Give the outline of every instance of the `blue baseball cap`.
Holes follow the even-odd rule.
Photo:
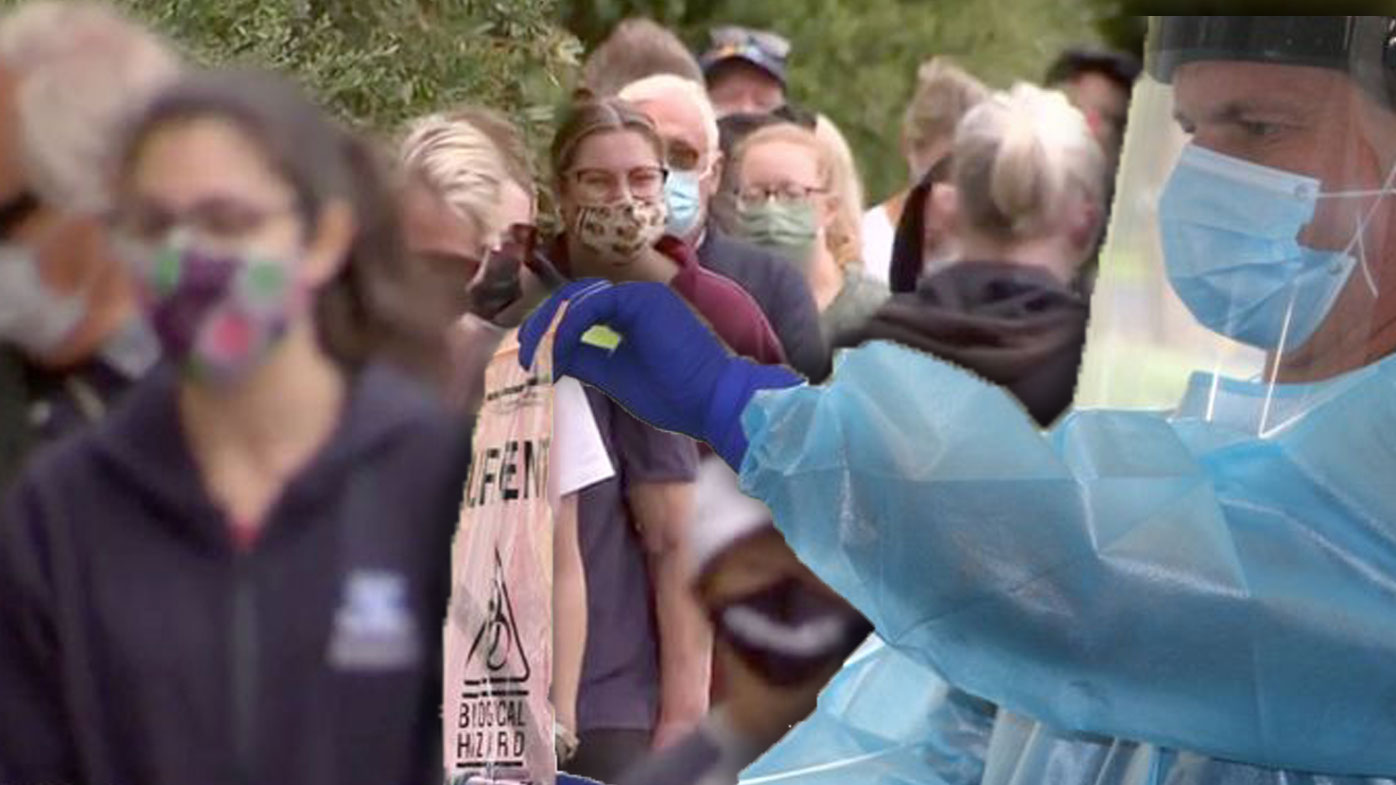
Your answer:
[[[710,31],[711,47],[700,59],[705,76],[710,76],[715,68],[724,63],[738,60],[746,62],[767,73],[784,87],[786,83],[786,65],[791,46],[787,39],[775,33],[736,26],[721,26]]]

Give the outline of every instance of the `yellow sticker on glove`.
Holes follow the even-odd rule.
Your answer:
[[[607,326],[598,324],[590,328],[582,335],[581,342],[610,351],[614,351],[622,341],[622,336]]]

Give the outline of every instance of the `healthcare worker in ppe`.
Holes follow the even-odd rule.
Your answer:
[[[679,301],[660,286],[575,284],[526,324],[525,362],[559,299],[572,299],[556,340],[557,371],[600,387],[645,420],[707,440],[742,474],[743,488],[768,504],[793,550],[824,580],[863,612],[888,644],[1001,708],[985,758],[985,783],[1346,783],[1396,773],[1396,447],[1396,111],[1396,17],[1156,17],[1129,133],[1169,116],[1183,134],[1176,151],[1126,142],[1119,205],[1148,204],[1154,229],[1111,233],[1102,270],[1126,258],[1158,258],[1179,304],[1215,343],[1174,409],[1163,412],[1102,407],[1078,410],[1044,436],[1004,392],[936,359],[878,342],[844,353],[828,386],[807,387],[787,371],[730,358]],[[1122,355],[1106,378],[1137,375],[1140,353]],[[1235,346],[1256,349],[1261,362],[1238,372]],[[598,323],[620,335],[619,343],[591,338]]]

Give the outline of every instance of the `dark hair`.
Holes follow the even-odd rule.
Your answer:
[[[555,135],[551,149],[550,161],[555,182],[561,184],[563,175],[571,163],[580,144],[587,138],[597,133],[613,131],[632,131],[640,134],[653,146],[662,165],[665,158],[665,145],[653,122],[649,117],[629,103],[616,98],[604,98],[599,100],[585,101],[572,105]]]
[[[1107,78],[1127,93],[1131,91],[1142,70],[1142,66],[1137,58],[1127,53],[1114,51],[1085,49],[1068,49],[1057,58],[1047,72],[1045,84],[1051,86],[1070,81],[1086,73],[1097,73]]]
[[[293,84],[274,74],[252,71],[208,71],[189,74],[159,95],[130,128],[119,161],[122,174],[129,172],[152,133],[172,124],[210,118],[231,123],[257,146],[269,164],[296,192],[303,222],[312,227],[326,205],[341,199],[351,204],[355,225],[355,237],[338,274],[319,291],[314,314],[319,339],[330,356],[352,371],[374,358],[394,362],[433,381],[441,369],[441,344],[449,315],[421,306],[438,298],[420,296],[429,289],[420,281],[420,271],[407,260],[396,206],[374,149],[326,116]]]
[[[953,166],[953,160],[948,154],[933,165],[916,185],[908,192],[895,233],[889,272],[889,288],[894,294],[915,291],[923,270],[925,246],[926,242],[925,209],[935,186],[949,181]]]
[[[643,78],[659,74],[672,74],[705,85],[702,69],[697,60],[673,32],[648,18],[629,18],[621,22],[588,56],[582,68],[582,83],[592,98],[603,98],[615,95],[626,85]]]

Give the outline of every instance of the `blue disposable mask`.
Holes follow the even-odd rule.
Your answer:
[[[1178,296],[1200,323],[1215,332],[1262,349],[1297,347],[1307,342],[1323,322],[1359,261],[1353,256],[1375,205],[1357,226],[1352,240],[1343,251],[1321,250],[1301,246],[1297,236],[1314,217],[1317,201],[1323,198],[1377,196],[1391,192],[1389,181],[1382,190],[1322,193],[1316,179],[1252,163],[1191,144],[1185,148],[1159,199],[1159,222],[1168,277]]]
[[[702,217],[701,176],[697,170],[675,170],[670,172],[665,182],[664,190],[668,213],[666,233],[681,238],[688,238],[697,227]]]

